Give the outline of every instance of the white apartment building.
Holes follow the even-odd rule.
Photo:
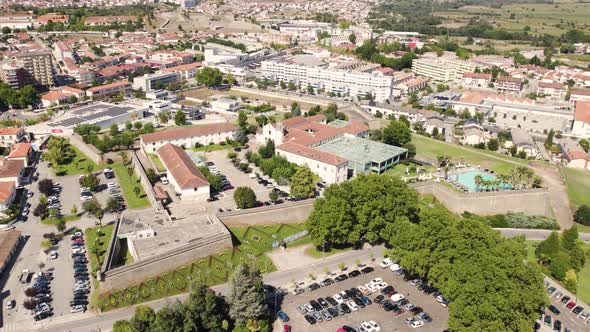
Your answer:
[[[180,74],[176,72],[172,72],[168,73],[164,73],[146,74],[143,76],[135,77],[133,81],[133,89],[136,90],[148,91],[160,89],[164,85],[171,83],[176,82],[180,79]]]
[[[165,130],[149,134],[140,135],[140,141],[142,149],[147,153],[155,153],[159,148],[168,143],[187,148],[194,147],[196,143],[203,145],[207,145],[211,143],[217,143],[224,142],[228,139],[234,139],[237,128],[234,124],[223,123],[212,124],[189,127],[179,127],[172,129]]]
[[[17,143],[22,141],[26,139],[26,134],[24,128],[5,127],[7,128],[0,128],[0,147],[11,147]]]
[[[339,183],[346,181],[348,177],[348,160],[332,154],[302,145],[293,143],[285,143],[280,145],[276,149],[276,153],[289,161],[298,165],[304,165],[306,166],[328,184]]]
[[[462,78],[464,73],[469,72],[473,72],[478,66],[474,63],[458,59],[440,58],[434,58],[426,57],[428,58],[414,59],[412,63],[412,71],[417,75],[423,76],[431,80],[444,83],[454,81]]]
[[[590,101],[577,101],[575,107],[574,120],[572,128],[572,134],[577,137],[590,138]]]
[[[572,89],[570,93],[570,102],[585,101],[590,101],[590,89]]]
[[[316,91],[323,90],[327,93],[339,94],[343,96],[349,96],[357,98],[362,98],[368,95],[372,95],[376,101],[381,102],[389,100],[393,96],[394,78],[391,76],[387,76],[377,71],[371,73],[359,72],[352,70],[342,70],[319,67],[313,67],[286,62],[270,61],[261,62],[262,76],[267,79],[280,82],[292,82],[304,89],[311,85]]]
[[[566,94],[566,90],[563,84],[559,83],[538,82],[538,84],[536,93],[547,98],[558,100],[563,100]]]
[[[467,72],[463,74],[461,83],[464,88],[487,88],[491,80],[492,76],[491,74]]]
[[[216,112],[235,112],[240,109],[241,105],[239,101],[235,99],[225,98],[219,98],[219,99],[211,101],[210,103],[211,109],[211,111]]]

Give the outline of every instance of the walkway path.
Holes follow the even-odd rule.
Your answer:
[[[554,231],[550,230],[524,229],[504,228],[495,228],[498,230],[506,237],[510,238],[523,235],[525,236],[527,240],[538,240],[540,241],[545,239]],[[579,238],[586,243],[590,243],[590,233],[579,233]]]

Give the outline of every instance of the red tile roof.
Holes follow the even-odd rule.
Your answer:
[[[579,121],[587,123],[590,123],[590,101],[577,101],[575,105],[575,121]]]
[[[209,185],[209,183],[204,175],[199,170],[188,154],[181,148],[175,145],[168,143],[161,147],[157,152],[163,163],[181,189],[190,189]]]
[[[106,89],[114,87],[130,86],[131,84],[130,82],[126,81],[122,80],[124,81],[119,81],[108,84],[93,87],[87,90],[87,91],[94,92],[100,91]]]
[[[15,230],[5,232],[1,232],[0,237],[0,266],[4,266],[11,255],[12,252],[19,241],[22,232]]]
[[[236,125],[225,123],[219,124],[212,124],[190,127],[181,127],[157,132],[149,134],[140,135],[140,139],[144,144],[161,141],[165,141],[193,137],[204,136],[212,134],[229,132],[237,130]]]
[[[15,135],[24,130],[21,128],[8,127],[4,128],[0,128],[0,135]]]
[[[485,79],[487,80],[491,79],[491,74],[482,73],[478,73],[466,72],[463,74],[463,78],[481,79]]]
[[[15,185],[15,181],[8,181],[4,182],[0,182],[0,202],[4,203],[4,201],[5,203],[9,197],[10,199],[11,194],[14,189]]]
[[[589,161],[590,161],[590,155],[587,153],[583,151],[573,150],[569,150],[568,149],[567,154],[569,160],[582,159]]]
[[[23,160],[5,159],[0,159],[0,178],[9,178],[18,177],[21,171],[25,166]]]
[[[187,70],[194,69],[202,67],[202,65],[200,62],[197,62],[193,63],[180,65],[173,67],[165,68],[160,71],[164,72],[175,72]]]
[[[314,160],[335,166],[338,166],[348,162],[347,160],[333,154],[305,146],[300,144],[288,142],[280,145],[276,149],[302,156],[306,158]]]
[[[572,89],[571,91],[571,95],[581,95],[590,96],[590,89]]]
[[[8,158],[24,158],[30,153],[32,149],[31,147],[31,143],[25,142],[22,142],[18,143],[13,146],[12,147],[9,155]]]
[[[559,83],[551,82],[539,82],[538,85],[539,88],[549,88],[558,89],[562,89],[564,88],[563,84]]]

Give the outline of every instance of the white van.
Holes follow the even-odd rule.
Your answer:
[[[405,298],[405,296],[399,293],[395,294],[391,296],[391,300],[392,302],[396,302],[401,300]]]

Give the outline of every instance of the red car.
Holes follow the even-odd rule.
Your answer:
[[[283,330],[285,332],[291,332],[291,328],[290,325],[284,325]]]
[[[571,309],[575,307],[576,305],[577,304],[573,301],[571,301],[567,303],[566,307],[569,309]]]
[[[79,239],[74,240],[73,239],[71,243],[74,244],[84,244],[84,240],[81,238],[77,238]]]

